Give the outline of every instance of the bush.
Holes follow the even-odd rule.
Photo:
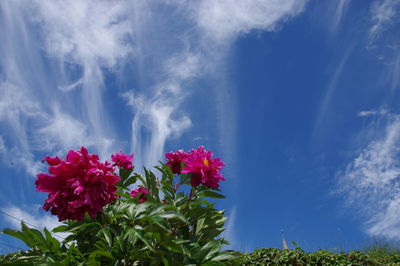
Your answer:
[[[215,209],[215,203],[211,203],[208,199],[216,199],[224,197],[218,188],[218,182],[224,179],[219,173],[223,164],[218,158],[213,159],[212,154],[201,147],[188,153],[180,152],[167,154],[168,162],[155,167],[160,173],[160,179],[151,171],[144,169],[144,174],[134,173],[131,162],[133,156],[118,154],[113,155],[114,165],[99,162],[97,156],[89,154],[83,146],[80,151],[70,151],[65,160],[54,157],[46,157],[50,174],[39,174],[36,183],[38,191],[50,193],[43,207],[59,217],[63,224],[53,230],[53,233],[70,233],[66,239],[59,243],[46,228],[41,232],[22,223],[22,231],[5,229],[4,233],[21,239],[31,249],[2,257],[3,264],[51,264],[56,262],[62,265],[221,265],[235,257],[234,253],[220,249],[228,242],[218,237],[224,229],[226,218],[223,211]],[[137,183],[137,188],[132,190],[127,187]],[[115,174],[116,166],[119,170],[119,174]]]
[[[319,265],[323,266],[328,265],[351,265],[355,266],[360,265],[360,266],[369,265],[399,265],[400,261],[400,255],[393,254],[389,256],[372,258],[371,256],[358,251],[353,251],[349,253],[340,253],[340,254],[329,252],[325,250],[320,250],[313,253],[308,253],[297,247],[292,250],[281,250],[274,248],[264,248],[253,251],[252,253],[244,254],[239,258],[235,260],[235,265],[292,265],[296,266],[311,265]]]

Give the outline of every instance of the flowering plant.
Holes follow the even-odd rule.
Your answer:
[[[89,154],[86,148],[82,147],[79,151],[70,150],[64,161],[56,157],[51,157],[47,156],[44,160],[50,165],[49,170],[50,175],[45,173],[38,174],[38,178],[35,183],[37,187],[37,192],[48,192],[49,194],[43,208],[47,211],[51,209],[52,214],[57,215],[60,221],[69,220],[73,220],[82,221],[86,212],[94,219],[104,206],[116,200],[117,199],[116,190],[116,183],[120,180],[119,176],[113,174],[114,169],[109,162],[101,163],[97,155]]]
[[[83,147],[77,151],[70,150],[65,159],[54,157],[45,157],[44,161],[49,165],[48,173],[40,173],[35,183],[38,191],[48,193],[48,197],[42,207],[56,216],[64,224],[54,229],[53,233],[65,233],[69,234],[61,243],[44,227],[44,235],[39,231],[28,227],[22,222],[22,231],[4,230],[4,233],[14,236],[24,241],[30,248],[19,260],[32,263],[51,263],[91,265],[222,265],[234,257],[231,251],[221,251],[221,247],[228,242],[222,238],[218,238],[222,231],[226,218],[221,211],[214,208],[215,203],[208,202],[209,198],[224,198],[219,189],[219,182],[225,179],[220,172],[224,163],[218,158],[213,158],[212,151],[206,151],[202,146],[187,152],[181,150],[166,154],[166,163],[155,167],[159,174],[155,174],[144,167],[143,174],[134,172],[133,155],[127,155],[120,152],[111,156],[112,163],[99,161],[98,155],[91,154]]]

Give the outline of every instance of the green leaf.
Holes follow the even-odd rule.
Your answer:
[[[8,229],[4,229],[2,232],[7,235],[9,235],[19,239],[26,243],[29,247],[30,246],[26,241],[26,235],[19,231],[15,230]]]
[[[121,197],[129,199],[132,198],[130,194],[127,192],[122,190],[118,190],[115,194]]]
[[[211,240],[211,241],[204,245],[199,251],[196,256],[199,261],[204,262],[211,259],[215,253],[216,253],[220,250],[221,246],[221,242],[217,240]]]
[[[68,228],[64,228],[63,225],[53,229],[53,232],[64,232],[69,231],[76,232],[82,230],[83,230],[88,227],[100,227],[100,223],[96,221],[91,220],[91,222],[84,221],[82,222],[72,222],[66,227]],[[59,227],[62,227],[59,231],[58,229]],[[62,230],[64,231],[61,231]]]
[[[216,192],[212,191],[206,191],[199,193],[200,196],[214,198],[225,198],[225,196]]]
[[[135,178],[136,177],[142,182],[145,187],[147,187],[147,184],[146,179],[143,175],[139,174],[135,174]],[[144,171],[146,172],[147,170],[144,166]]]
[[[179,219],[185,223],[187,223],[187,219],[181,214],[177,212],[173,211],[167,211],[163,213],[158,216],[166,219],[170,219],[175,218]]]
[[[153,210],[151,211],[149,215],[151,216],[155,215],[159,215],[159,214],[163,213],[164,209],[165,209],[169,206],[165,205],[160,205],[162,206],[159,206]]]
[[[67,225],[60,225],[60,226],[53,228],[52,231],[53,233],[64,232],[68,231],[69,230],[69,226]]]
[[[47,242],[51,250],[51,251],[56,252],[60,250],[60,242],[54,238],[46,228],[44,228],[43,231],[45,235],[46,239]]]
[[[112,245],[112,237],[110,231],[108,227],[106,227],[101,230],[101,231],[103,234],[107,242],[109,247],[113,246]]]
[[[231,254],[224,253],[224,254],[219,255],[213,258],[212,257],[212,261],[219,261],[232,260],[237,258],[240,256]]]
[[[154,252],[155,251],[149,242],[139,233],[135,231],[136,236],[152,251]]]
[[[165,257],[166,256],[162,256],[161,259],[162,263],[163,261],[164,266],[169,266],[169,262],[168,261]]]
[[[128,178],[121,184],[125,187],[127,187],[137,182],[137,178],[138,180],[137,176],[132,176]]]
[[[125,239],[132,245],[134,245],[136,243],[137,239],[136,232],[134,228],[128,228],[123,237]]]
[[[102,250],[97,250],[95,251],[91,253],[90,252],[90,257],[95,257],[99,255],[100,256],[106,257],[112,259],[113,259],[113,258],[112,254],[106,251]]]
[[[198,234],[202,231],[205,220],[205,218],[201,218],[197,220],[195,235],[200,235]]]
[[[47,244],[45,239],[41,232],[39,230],[28,228],[22,220],[21,225],[22,229],[22,233],[26,235],[27,238],[31,238],[33,244],[34,245],[30,247],[37,247],[43,249],[43,251],[49,250],[48,249]]]
[[[214,256],[215,255],[220,251],[222,244],[220,241],[214,240],[211,248],[206,257],[204,258],[207,260],[209,260],[213,258]]]
[[[128,170],[124,168],[120,168],[119,175],[121,177],[121,181],[124,182],[130,175],[133,171],[133,168],[129,170]]]

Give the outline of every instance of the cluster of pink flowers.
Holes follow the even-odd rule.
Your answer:
[[[202,145],[195,150],[193,148],[190,152],[186,153],[181,150],[174,152],[166,153],[167,162],[166,165],[170,167],[172,172],[176,174],[187,173],[192,173],[191,185],[194,187],[198,186],[199,184],[203,184],[208,187],[213,188],[219,188],[219,182],[226,179],[220,174],[221,169],[224,164],[219,158],[212,159],[213,155],[211,151],[206,151]],[[183,168],[180,167],[183,165]]]
[[[117,199],[116,193],[116,183],[120,181],[120,177],[114,174],[114,167],[108,162],[101,163],[98,156],[94,154],[88,154],[86,147],[81,147],[79,151],[70,150],[67,155],[65,160],[55,157],[46,156],[44,160],[49,164],[49,174],[43,173],[38,174],[36,182],[37,191],[50,193],[43,207],[47,211],[51,209],[52,214],[57,215],[60,221],[67,220],[74,220],[81,221],[84,217],[86,211],[92,218],[96,218],[97,213],[100,212],[105,205],[112,202]]]
[[[86,212],[94,219],[104,206],[115,201],[118,197],[115,193],[117,189],[116,184],[120,181],[120,177],[114,173],[114,167],[123,168],[127,170],[133,169],[133,155],[127,155],[120,152],[112,155],[111,158],[114,164],[107,162],[101,163],[97,155],[93,154],[89,154],[85,147],[81,147],[78,151],[70,150],[65,159],[47,156],[43,159],[49,164],[48,173],[40,173],[35,183],[38,192],[47,192],[49,194],[42,208],[47,211],[51,210],[52,214],[57,215],[60,221],[69,220],[82,221]],[[219,188],[219,182],[226,179],[220,173],[224,163],[218,158],[212,159],[213,155],[211,151],[206,151],[203,146],[196,148],[187,153],[181,150],[174,152],[166,153],[167,162],[166,165],[169,166],[174,174],[191,174],[191,185],[195,187],[202,184],[210,188]],[[130,191],[131,198],[137,198],[139,203],[147,202],[149,191],[144,187],[139,187]]]
[[[131,170],[133,167],[132,160],[133,162],[133,154],[131,155],[127,155],[121,152],[120,152],[112,155],[111,158],[114,163],[114,166],[116,166],[120,169],[121,168],[123,168],[127,170]]]
[[[186,153],[182,150],[179,150],[175,152],[166,153],[165,155],[167,159],[167,161],[166,165],[170,167],[172,172],[175,174],[181,174],[182,162],[184,162],[187,157],[188,157],[188,153]]]
[[[133,197],[131,198],[135,198],[139,196],[138,201],[139,199],[139,203],[142,203],[148,200],[147,197],[147,196],[149,193],[147,189],[143,187],[139,187],[139,188],[131,190],[130,195]]]

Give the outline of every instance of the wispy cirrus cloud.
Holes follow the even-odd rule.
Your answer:
[[[386,29],[391,26],[391,25],[396,19],[396,15],[400,6],[400,0],[378,0],[373,3],[371,7],[371,17],[372,25],[369,30],[369,41],[372,42],[379,38]]]
[[[230,42],[242,34],[248,33],[254,30],[272,31],[276,30],[280,23],[295,16],[303,11],[306,1],[294,1],[290,0],[282,1],[272,0],[268,1],[262,0],[257,0],[253,1],[247,0],[233,2],[228,0],[218,1],[207,0],[199,2],[197,9],[197,25],[206,33],[206,37],[210,37],[215,40],[223,42]]]
[[[229,48],[233,41],[239,37],[254,30],[267,31],[273,31],[277,29],[279,24],[303,11],[306,1],[201,1],[193,2],[171,1],[162,5],[151,3],[137,3],[133,5],[136,27],[133,35],[137,37],[136,47],[138,52],[136,59],[141,69],[151,69],[155,75],[150,77],[145,73],[140,74],[140,79],[148,78],[147,82],[142,82],[146,88],[143,92],[127,92],[122,95],[133,109],[134,115],[132,122],[132,149],[143,157],[144,165],[157,161],[161,155],[167,140],[172,137],[177,136],[189,128],[192,122],[188,113],[182,112],[180,107],[187,95],[191,81],[200,79],[211,75],[217,80],[225,79],[223,69]],[[231,119],[235,100],[226,93],[228,89],[226,85],[213,89],[204,89],[216,99],[216,106],[222,106],[216,117],[223,117],[218,120],[220,135],[228,128],[234,128],[234,123]],[[225,148],[234,146],[232,140]],[[174,26],[173,35],[169,34]],[[220,139],[229,139],[225,136]]]
[[[187,87],[191,80],[211,74],[223,77],[222,71],[214,71],[224,64],[229,45],[238,37],[254,30],[273,31],[284,21],[303,11],[306,1],[281,0],[264,1],[208,1],[190,2],[172,1],[164,3],[129,3],[125,1],[73,1],[67,4],[62,1],[35,1],[28,5],[25,1],[1,2],[2,23],[1,27],[8,40],[2,44],[1,67],[3,80],[19,88],[19,92],[31,101],[28,105],[16,102],[20,108],[35,107],[41,115],[34,115],[30,109],[29,121],[38,133],[48,133],[50,137],[45,146],[49,149],[65,145],[70,146],[72,137],[85,143],[90,138],[96,140],[92,143],[102,155],[109,153],[115,133],[104,100],[106,73],[113,73],[124,80],[123,62],[131,61],[136,65],[135,73],[139,78],[138,89],[134,92],[126,88],[121,89],[135,98],[133,110],[131,146],[135,152],[143,153],[144,163],[151,163],[158,160],[168,139],[179,135],[191,125],[188,114],[177,115],[176,111],[188,93]],[[35,144],[30,143],[29,129],[8,118],[15,127],[20,127],[19,134],[25,134],[25,149],[28,154]],[[223,91],[227,88],[219,88],[212,91],[225,107],[230,99]],[[63,138],[54,136],[61,132],[56,129],[69,127],[75,135],[68,134]],[[144,74],[146,69],[151,69],[155,75]],[[16,142],[9,145],[14,147],[20,144]],[[11,97],[6,97],[4,101],[10,101]],[[145,103],[137,108],[139,102]],[[230,119],[219,119],[226,122]]]
[[[349,7],[351,2],[351,0],[341,0],[339,1],[331,2],[331,4],[335,4],[334,11],[332,18],[331,26],[332,32],[336,32],[342,22]]]
[[[236,224],[237,218],[237,207],[235,204],[231,209],[229,214],[228,219],[226,226],[226,230],[224,231],[222,235],[226,240],[230,242],[229,248],[234,250],[240,248],[238,245],[239,244],[237,238],[236,232],[237,232]]]
[[[113,67],[117,64],[119,59],[123,58],[131,52],[133,48],[130,42],[131,25],[127,17],[129,13],[126,7],[125,1],[95,1],[91,0],[87,1],[75,1],[67,2],[61,1],[37,0],[34,7],[36,16],[35,19],[40,25],[43,31],[43,35],[47,53],[54,57],[64,61],[80,64],[86,67],[98,67],[104,65],[109,67]]]
[[[5,147],[4,140],[2,136],[0,136],[0,152],[1,154],[4,150],[5,152]]]
[[[326,88],[323,94],[322,100],[321,100],[316,118],[314,128],[314,135],[319,130],[328,111],[333,97],[335,92],[338,88],[341,76],[345,68],[346,64],[349,59],[354,48],[354,46],[349,46],[344,52],[338,63],[335,68],[329,80],[328,80]]]
[[[64,149],[71,149],[76,147],[76,143],[80,143],[82,145],[95,145],[96,140],[89,138],[86,125],[80,121],[61,111],[56,105],[53,111],[39,129],[33,133],[34,137],[32,144],[33,149],[51,150]]]
[[[45,115],[40,111],[39,104],[30,98],[24,91],[24,90],[8,81],[0,82],[0,93],[2,97],[0,100],[0,126],[7,129],[2,135],[2,148],[0,151],[2,154],[2,158],[9,164],[22,164],[27,173],[34,176],[36,171],[40,169],[39,164],[34,161],[34,157],[30,148],[29,134],[28,133],[29,127],[26,122],[35,117],[43,119]]]
[[[130,24],[126,19],[126,9],[123,1],[72,1],[67,4],[62,1],[36,1],[28,3],[23,1],[1,1],[0,6],[0,27],[4,37],[0,45],[0,84],[3,96],[0,104],[4,109],[0,118],[4,125],[8,125],[7,136],[4,136],[6,149],[18,152],[26,161],[35,160],[34,152],[39,149],[55,152],[86,144],[94,146],[104,156],[110,152],[109,148],[113,141],[114,131],[109,120],[109,116],[102,97],[104,90],[104,71],[114,72],[119,63],[132,52],[133,46],[130,41]]]
[[[348,10],[351,4],[351,0],[340,0],[336,1],[332,1],[324,2],[319,3],[318,10],[317,8],[318,13],[316,13],[316,19],[321,21],[326,28],[328,33],[333,37],[339,30],[345,19]]]
[[[378,116],[385,115],[389,113],[389,110],[383,107],[378,109],[364,110],[359,112],[358,115],[360,117]]]
[[[113,129],[110,125],[109,115],[104,107],[103,93],[104,89],[104,68],[112,72],[120,61],[128,57],[134,48],[131,42],[131,25],[127,18],[128,12],[125,1],[74,1],[67,3],[63,1],[36,1],[35,12],[35,19],[38,23],[42,31],[45,50],[56,62],[59,68],[57,80],[60,86],[68,91],[74,88],[80,88],[81,109],[86,110],[77,118],[87,125],[90,136],[96,139],[107,139],[113,141],[106,136],[113,135]],[[80,67],[80,75],[73,80],[67,77],[69,69],[65,67],[71,64]],[[104,155],[109,151],[102,145],[96,145]]]
[[[371,25],[368,34],[368,47],[376,49],[375,51],[378,55],[378,57],[382,62],[384,66],[384,75],[392,91],[400,87],[400,38],[397,32],[400,25],[399,13],[400,11],[400,0],[376,0],[371,6]]]
[[[239,38],[254,31],[276,31],[287,21],[303,11],[307,1],[292,0],[192,1],[89,1],[62,1],[38,0],[33,2],[19,1],[0,1],[0,30],[3,37],[0,43],[0,79],[7,93],[0,101],[16,110],[14,117],[0,116],[1,122],[12,125],[19,136],[2,136],[7,152],[14,151],[34,166],[36,151],[66,154],[64,150],[84,144],[95,147],[102,157],[117,149],[117,142],[126,142],[136,154],[136,166],[151,165],[160,159],[168,140],[178,137],[195,123],[191,116],[191,110],[183,110],[184,102],[193,91],[192,82],[212,77],[215,87],[203,89],[209,100],[209,104],[216,106],[216,127],[219,133],[222,149],[234,149],[235,118],[236,100],[231,92],[229,77],[225,71],[231,45]],[[108,109],[110,103],[116,95],[121,95],[133,112],[128,115],[122,111],[111,114]],[[119,140],[112,118],[121,123],[131,122],[130,140]],[[31,220],[46,223],[35,216],[27,217]],[[27,215],[16,209],[9,209],[19,215]],[[29,174],[35,174],[40,170],[32,167]],[[112,82],[112,89],[106,86]],[[236,154],[230,150],[226,154]],[[15,90],[8,90],[11,85]]]
[[[400,115],[391,113],[386,107],[362,111],[357,114],[362,119],[368,118],[371,122],[367,128],[360,133],[369,137],[361,149],[347,165],[346,169],[339,174],[338,190],[345,196],[347,204],[351,207],[357,209],[364,220],[365,231],[370,235],[399,239],[400,226],[398,213],[400,194],[400,162],[399,158],[400,130]],[[399,37],[391,32],[397,32],[397,28],[400,21],[397,15],[400,10],[400,0],[377,0],[372,3],[370,9],[370,25],[367,38],[367,48],[377,53],[384,66],[382,70],[384,78],[384,88],[391,88],[390,94],[398,87],[399,81]]]
[[[370,141],[347,166],[345,170],[339,175],[339,191],[345,194],[347,200],[347,204],[358,209],[360,214],[366,219],[365,225],[367,233],[373,236],[382,236],[392,238],[399,238],[400,226],[399,204],[400,194],[400,161],[398,160],[400,153],[400,116],[388,114],[387,117],[386,127],[383,132]],[[373,127],[371,130],[376,131]]]
[[[390,84],[392,89],[399,88],[400,82],[400,43],[399,45],[395,51],[395,56],[392,61],[391,64],[391,71],[389,71],[389,76]]]

